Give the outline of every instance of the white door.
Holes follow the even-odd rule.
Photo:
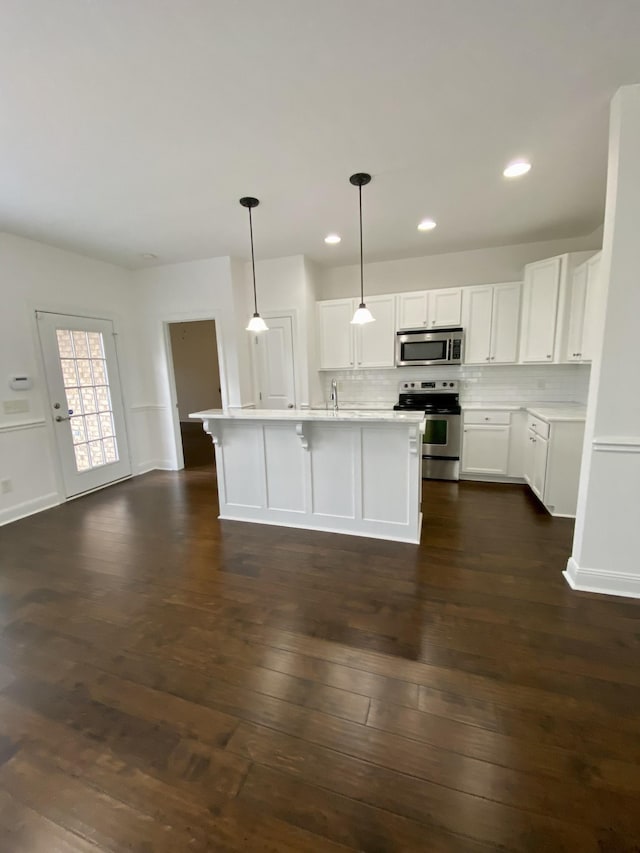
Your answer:
[[[462,292],[460,288],[449,288],[444,289],[429,291],[428,322],[429,327],[443,327],[460,326],[461,322]]]
[[[357,367],[395,367],[395,300],[393,296],[376,296],[367,298],[366,303],[376,321],[356,328],[356,339]]]
[[[111,321],[41,312],[36,312],[47,386],[66,496],[71,497],[132,475],[131,470],[113,328]]]
[[[321,369],[347,369],[354,366],[354,327],[351,323],[356,303],[354,299],[346,299],[318,302],[319,349]]]
[[[426,291],[419,291],[414,293],[407,293],[401,294],[397,297],[398,325],[398,330],[426,328],[427,324],[428,310],[428,299]]]
[[[507,475],[510,427],[506,425],[469,425],[464,427],[462,454],[462,472],[478,473],[488,475]]]
[[[561,258],[552,258],[526,267],[523,290],[522,329],[520,362],[549,362],[553,360],[555,343],[557,311],[560,282],[561,266]]]
[[[582,357],[583,334],[587,291],[587,264],[585,263],[575,268],[572,277],[570,311],[566,356],[568,361],[580,361]]]
[[[492,325],[490,363],[516,363],[518,354],[518,341],[521,287],[520,282],[493,286],[493,304]]]
[[[540,500],[544,502],[548,448],[548,441],[535,434],[534,442],[533,457],[533,476],[531,486],[534,492]]]
[[[603,291],[600,273],[600,253],[587,261],[587,280],[586,301],[583,328],[581,352],[583,362],[592,360],[601,340],[604,317]]]
[[[490,357],[492,318],[493,286],[479,286],[463,288],[463,324],[465,331],[465,348],[464,359],[466,364],[479,364],[488,362]]]
[[[295,407],[295,384],[292,323],[291,316],[267,318],[268,330],[255,335],[255,342],[253,348],[258,385],[259,407],[266,409],[283,409]]]

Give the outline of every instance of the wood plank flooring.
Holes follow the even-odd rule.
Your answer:
[[[148,474],[0,529],[0,849],[2,853],[242,851],[365,851],[630,853],[640,851],[640,602],[571,592],[560,575],[570,551],[572,522],[548,517],[523,487],[429,482],[424,485],[425,528],[421,547],[218,520],[214,469]]]

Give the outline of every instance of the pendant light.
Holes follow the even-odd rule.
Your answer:
[[[352,324],[363,325],[375,321],[375,319],[366,305],[364,301],[363,272],[363,248],[362,225],[362,186],[367,185],[371,180],[371,175],[364,173],[356,173],[349,178],[351,184],[358,187],[359,195],[359,214],[360,236],[360,261],[361,301],[351,321]]]
[[[244,197],[239,200],[241,205],[248,209],[249,215],[250,235],[254,298],[254,313],[245,330],[252,332],[268,331],[268,327],[263,319],[258,312],[257,303],[254,251],[252,221],[252,217],[251,210],[259,205],[259,199],[252,197]]]

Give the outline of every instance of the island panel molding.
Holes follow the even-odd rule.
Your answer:
[[[210,410],[189,415],[200,420],[215,443],[220,519],[279,525],[414,543],[419,543],[422,519],[421,506],[421,446],[424,424],[422,413],[370,412],[336,412],[301,410]]]

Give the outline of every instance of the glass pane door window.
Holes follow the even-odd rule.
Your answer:
[[[72,497],[131,475],[131,470],[113,324],[110,320],[58,314],[38,311],[36,314],[56,446],[66,497]]]
[[[74,448],[76,468],[80,472],[119,460],[117,444],[115,434],[109,382],[102,333],[57,328],[56,335]]]
[[[446,446],[448,441],[448,421],[445,419],[427,419],[425,425],[425,432],[423,438],[423,444]]]

